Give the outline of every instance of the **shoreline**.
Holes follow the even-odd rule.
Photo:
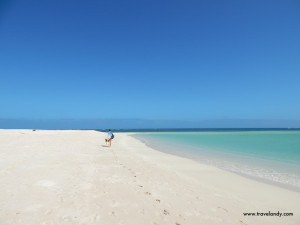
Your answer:
[[[159,144],[159,141],[156,143],[146,138],[139,136],[139,133],[129,133],[131,136],[144,143],[148,147],[153,149],[167,154],[174,155],[184,158],[190,159],[197,163],[206,165],[214,167],[228,172],[233,173],[246,178],[267,184],[282,188],[299,193],[300,193],[300,187],[295,185],[279,182],[262,177],[252,175],[232,170],[230,170],[220,166],[218,166],[214,164],[199,160],[200,156],[187,152],[185,153],[175,149],[175,144],[172,149],[172,147],[166,147],[166,143],[162,148]],[[183,145],[179,147],[184,147]]]
[[[0,192],[0,223],[17,225],[38,224],[50,225],[54,224],[65,225],[70,224],[109,225],[122,224],[126,225],[139,224],[152,225],[156,224],[185,225],[205,224],[216,225],[261,225],[270,224],[279,225],[283,224],[292,225],[297,225],[300,220],[300,210],[298,206],[300,201],[300,194],[292,191],[259,182],[210,166],[200,164],[189,159],[161,152],[151,148],[128,134],[117,133],[110,149],[104,146],[105,133],[91,130],[87,131],[69,130],[60,131],[38,130],[34,132],[30,130],[0,130],[0,152],[3,162],[0,166],[1,179]],[[280,217],[264,216],[244,216],[243,213],[260,212],[270,212],[293,213],[293,216]]]

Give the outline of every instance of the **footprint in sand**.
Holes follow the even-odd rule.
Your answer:
[[[228,212],[228,210],[222,207],[218,206],[218,209],[221,209],[227,212]]]
[[[158,199],[155,200],[160,203],[160,200]]]
[[[46,211],[45,214],[48,215],[52,214],[53,211],[50,209]]]
[[[151,193],[149,192],[145,192],[146,195],[151,195]]]
[[[165,215],[169,215],[170,213],[166,210],[164,210],[163,213]]]
[[[61,218],[65,221],[70,221],[71,219],[71,217],[66,215]]]

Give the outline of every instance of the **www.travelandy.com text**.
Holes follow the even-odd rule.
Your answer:
[[[259,212],[253,213],[255,212],[249,213],[243,213],[244,216],[276,216],[280,217],[289,216],[293,216],[293,213],[282,213],[278,211],[279,212],[274,212],[268,211],[270,212]]]

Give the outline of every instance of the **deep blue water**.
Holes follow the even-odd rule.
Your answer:
[[[230,132],[231,131],[281,131],[290,130],[288,131],[295,130],[300,130],[300,128],[165,128],[163,129],[159,128],[157,129],[113,129],[112,128],[113,132],[119,133],[117,132],[125,132],[127,133],[132,132],[136,133],[153,132],[193,132],[212,131],[219,132],[226,131]],[[105,132],[108,130],[106,129],[97,129],[98,131]]]

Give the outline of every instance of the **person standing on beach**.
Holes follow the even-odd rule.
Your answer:
[[[111,142],[114,137],[114,135],[110,129],[109,129],[107,134],[107,138],[105,140],[107,145],[111,146]]]

